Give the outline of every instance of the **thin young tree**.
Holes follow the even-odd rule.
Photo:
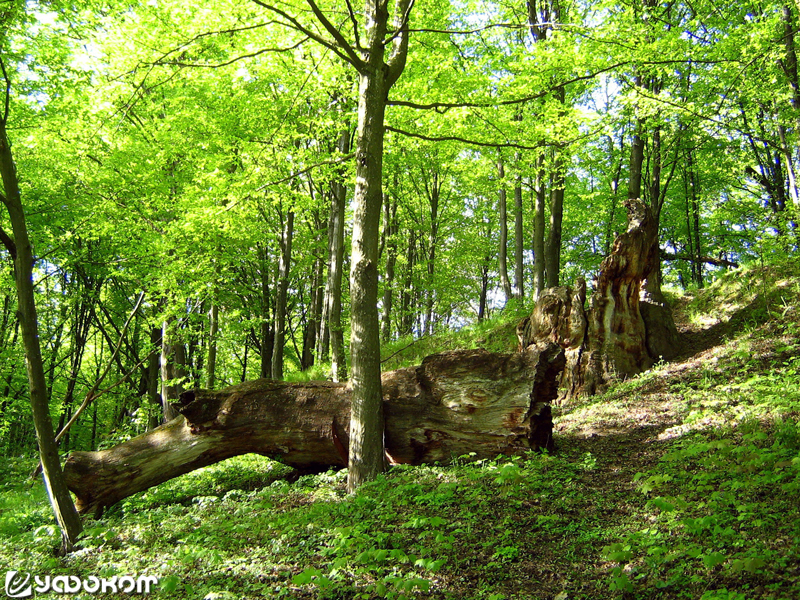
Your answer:
[[[0,228],[0,240],[14,259],[15,282],[18,299],[18,315],[26,359],[30,399],[44,479],[55,516],[62,534],[62,547],[65,552],[71,551],[82,530],[82,525],[63,477],[49,409],[50,398],[41,353],[33,276],[34,261],[32,244],[29,237],[26,217],[7,129],[10,111],[11,83],[4,59],[0,55],[0,64],[5,90],[4,104],[0,116],[0,173],[2,177],[3,189],[0,198],[8,213],[12,233],[11,237]]]

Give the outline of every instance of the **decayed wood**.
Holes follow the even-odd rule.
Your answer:
[[[82,513],[114,504],[125,497],[182,474],[233,456],[251,452],[268,456],[308,473],[347,464],[351,391],[345,384],[327,382],[289,383],[261,379],[216,391],[198,389],[184,393],[175,407],[182,415],[161,427],[105,451],[72,453],[64,466],[68,486],[77,498],[77,507]],[[389,372],[382,376],[383,399],[386,422],[384,435],[387,459],[395,463],[416,464],[442,462],[473,452],[479,459],[553,446],[549,403],[557,397],[557,378],[564,365],[564,352],[556,344],[545,344],[517,354],[495,354],[480,350],[450,352],[427,357],[420,366]]]
[[[628,229],[616,238],[610,255],[604,259],[594,283],[588,309],[584,308],[587,284],[580,278],[574,288],[561,286],[544,290],[531,315],[520,322],[517,332],[522,349],[554,341],[566,350],[566,366],[561,377],[562,398],[570,398],[584,394],[590,395],[603,390],[612,381],[633,376],[649,368],[656,360],[673,356],[678,342],[668,306],[662,299],[643,293],[642,284],[656,269],[658,253],[657,225],[647,205],[639,200],[629,200],[624,203],[628,211]]]

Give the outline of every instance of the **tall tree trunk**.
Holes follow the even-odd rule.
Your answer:
[[[785,57],[782,63],[783,69],[789,81],[791,91],[790,102],[794,115],[795,130],[800,130],[800,80],[798,76],[798,60],[795,42],[796,26],[794,12],[791,5],[787,3],[782,8],[782,19],[784,27],[783,38],[785,50]],[[800,212],[800,194],[795,166],[797,157],[796,148],[792,148],[788,142],[785,132],[785,128],[781,125],[779,129],[786,162],[789,181],[789,195],[796,211]]]
[[[700,214],[698,196],[699,190],[697,177],[694,165],[694,158],[692,150],[690,148],[687,153],[687,162],[686,166],[688,182],[688,188],[687,203],[690,207],[690,218],[688,231],[690,240],[690,254],[693,258],[692,263],[692,268],[693,282],[697,284],[698,288],[703,288],[704,283],[703,276],[703,268],[701,239],[700,234]]]
[[[209,330],[208,345],[207,368],[207,389],[214,389],[216,384],[217,341],[219,325],[219,308],[217,299],[212,299],[212,304],[209,313]]]
[[[2,178],[4,193],[0,197],[8,212],[13,239],[0,228],[0,240],[7,248],[14,261],[14,275],[18,299],[17,314],[20,324],[26,359],[30,398],[34,424],[45,483],[54,513],[62,535],[63,551],[71,551],[82,530],[82,525],[63,477],[49,409],[46,378],[42,360],[33,279],[33,249],[29,237],[15,166],[7,132],[10,84],[4,63],[0,55],[0,66],[6,85],[6,100],[0,120],[0,174]]]
[[[270,276],[271,268],[269,256],[266,247],[259,247],[259,255],[261,283],[261,306],[259,339],[260,353],[260,378],[271,378],[271,371],[272,357],[274,350],[274,335],[271,327],[272,317],[270,286]]]
[[[397,259],[397,238],[398,234],[397,215],[397,201],[391,199],[387,196],[384,200],[385,204],[384,216],[385,220],[384,228],[386,233],[386,246],[387,250],[386,267],[386,276],[384,286],[382,323],[382,341],[390,341],[392,331],[392,314],[395,274],[395,267]]]
[[[521,176],[517,175],[514,193],[515,202],[514,207],[515,233],[515,280],[514,289],[515,296],[521,300],[524,298],[524,235],[523,212],[523,193]],[[517,156],[517,163],[521,162],[519,154]]]
[[[409,233],[408,240],[408,244],[406,248],[406,260],[405,275],[401,291],[400,298],[401,305],[400,310],[400,320],[399,333],[402,335],[412,335],[413,331],[413,317],[412,313],[413,297],[413,269],[416,262],[416,236],[413,230]]]
[[[322,318],[324,298],[324,285],[323,281],[324,263],[324,253],[320,252],[322,241],[323,220],[320,216],[319,212],[316,208],[312,213],[315,232],[314,270],[310,302],[307,312],[309,316],[304,329],[303,340],[303,346],[301,362],[301,370],[306,371],[315,364],[317,344],[317,339],[320,329]]]
[[[350,282],[351,312],[351,380],[353,388],[350,425],[351,438],[348,465],[348,491],[353,492],[363,483],[372,480],[385,469],[383,432],[384,424],[383,405],[381,401],[379,319],[377,308],[378,276],[378,248],[382,195],[382,170],[386,95],[388,91],[383,60],[383,50],[377,47],[382,44],[386,32],[387,20],[379,2],[368,0],[366,14],[374,20],[368,30],[371,65],[359,74],[359,101],[356,158],[355,208],[352,240]]]
[[[636,122],[635,131],[632,137],[630,159],[628,193],[628,200],[642,198],[642,170],[644,159],[643,121],[637,118]],[[638,76],[636,79],[638,86],[640,83],[640,79]]]
[[[271,370],[271,378],[279,380],[283,379],[287,300],[289,275],[291,262],[294,216],[293,210],[288,210],[282,227],[281,244],[281,253],[279,263],[279,268],[275,312],[274,345]]]
[[[161,398],[164,423],[174,419],[178,414],[172,405],[183,391],[182,386],[174,381],[180,377],[180,365],[178,353],[178,348],[183,343],[178,341],[174,330],[176,323],[175,317],[169,317],[162,323],[161,342]]]
[[[558,148],[554,161],[554,169],[551,188],[550,221],[546,252],[546,267],[547,287],[555,287],[559,285],[560,275],[560,261],[562,237],[563,207],[566,181],[563,151]]]
[[[546,287],[545,274],[546,270],[545,257],[545,227],[546,195],[545,182],[546,176],[544,168],[544,154],[540,154],[537,158],[535,191],[534,200],[534,220],[533,239],[534,261],[534,299],[538,299],[541,293]]]
[[[427,186],[430,211],[430,227],[428,243],[427,270],[426,310],[425,327],[425,333],[430,336],[433,332],[433,309],[435,297],[435,287],[434,282],[436,250],[438,244],[439,214],[439,208],[441,184],[440,177],[438,172],[434,172],[431,184]]]
[[[162,332],[162,328],[152,328],[150,334],[150,339],[151,345],[144,376],[146,383],[145,387],[148,400],[151,408],[154,406],[162,407],[162,401],[159,392],[159,383],[160,379],[159,364]],[[161,423],[161,419],[159,415],[152,415],[149,424],[149,428],[152,429],[156,427]],[[97,403],[95,403],[95,412],[96,408]]]
[[[513,297],[512,289],[508,273],[507,258],[508,235],[507,210],[507,195],[505,187],[505,170],[502,156],[498,156],[497,164],[499,188],[498,193],[499,204],[498,208],[500,225],[499,239],[498,265],[502,287],[507,302]]]
[[[347,378],[347,373],[342,320],[342,303],[341,305],[344,256],[344,232],[345,210],[347,199],[347,191],[344,182],[344,172],[340,179],[332,184],[331,202],[329,220],[329,254],[328,277],[326,284],[326,306],[328,329],[331,352],[331,365],[333,381],[339,381]],[[340,132],[337,146],[339,153],[346,154],[350,151],[350,130],[348,126]]]
[[[391,54],[387,64],[384,59],[389,18],[386,2],[382,0],[365,0],[366,29],[364,39],[363,61],[359,62],[359,84],[355,203],[350,275],[351,291],[351,369],[352,401],[350,428],[350,450],[348,464],[348,491],[353,492],[363,483],[373,479],[385,469],[383,432],[384,422],[380,373],[380,327],[377,309],[378,271],[378,249],[382,194],[382,170],[386,104],[389,91],[404,70],[408,46],[407,18],[411,7],[410,0],[397,0],[393,28],[399,33],[393,36]]]
[[[318,256],[315,260],[314,272],[311,296],[308,309],[309,317],[304,331],[303,340],[303,346],[301,364],[301,370],[306,371],[315,364],[315,352],[322,314],[322,308],[324,297],[324,288],[322,284],[323,276],[323,262],[322,258]]]

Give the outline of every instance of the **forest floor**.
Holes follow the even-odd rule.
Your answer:
[[[461,457],[449,466],[396,467],[353,497],[345,495],[345,470],[286,481],[287,468],[260,457],[244,456],[198,470],[123,501],[99,520],[88,519],[81,549],[66,558],[53,555],[59,540],[41,488],[20,482],[30,470],[31,460],[11,460],[0,466],[0,558],[9,568],[25,572],[105,577],[147,573],[161,579],[151,597],[216,599],[295,598],[311,600],[406,598],[498,600],[567,600],[616,598],[729,600],[800,599],[800,266],[777,271],[764,268],[722,277],[712,288],[675,299],[675,315],[685,343],[681,356],[592,398],[555,408],[556,452],[485,461]],[[476,336],[479,345],[498,337],[513,345],[513,322]],[[94,594],[85,598],[114,598],[120,594]]]

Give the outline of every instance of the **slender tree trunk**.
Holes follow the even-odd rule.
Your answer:
[[[523,194],[521,177],[517,176],[514,192],[515,204],[514,208],[515,230],[515,296],[521,300],[524,298],[524,235],[523,212]],[[519,154],[517,160],[518,164],[520,160]]]
[[[261,306],[259,339],[260,351],[260,378],[271,378],[271,371],[272,357],[274,349],[274,335],[270,325],[272,321],[272,307],[270,288],[270,276],[271,268],[269,256],[266,247],[260,247],[259,251],[261,295]]]
[[[508,233],[507,212],[507,196],[505,187],[505,170],[502,156],[499,156],[497,164],[499,188],[498,194],[499,204],[498,209],[500,222],[498,264],[502,288],[507,302],[513,297],[512,289],[508,273],[507,260]]]
[[[328,277],[326,285],[326,302],[328,318],[328,328],[331,352],[331,365],[333,381],[340,381],[347,378],[347,372],[344,343],[344,335],[342,321],[342,292],[344,253],[344,232],[345,210],[347,199],[347,191],[344,182],[344,172],[342,178],[332,184],[329,231],[329,258]],[[346,154],[350,151],[350,132],[349,127],[341,130],[338,142],[339,153]]]
[[[791,91],[790,100],[794,115],[795,128],[800,131],[800,80],[798,76],[798,61],[795,41],[796,25],[792,6],[787,3],[782,8],[782,19],[784,27],[783,38],[785,50],[785,58],[782,65],[790,84]],[[779,129],[786,162],[789,181],[789,195],[796,211],[800,211],[800,192],[798,188],[797,175],[795,167],[796,161],[796,148],[792,148],[788,142],[785,132],[785,128],[781,125]]]
[[[42,360],[33,279],[33,269],[34,259],[12,153],[7,133],[8,103],[6,102],[0,121],[0,174],[2,178],[4,194],[0,194],[0,199],[7,209],[13,240],[0,227],[0,239],[14,260],[15,283],[18,297],[17,314],[20,324],[26,359],[30,398],[34,424],[45,483],[54,513],[61,532],[64,551],[71,551],[82,530],[82,524],[66,486],[62,472],[49,409],[46,378]],[[7,85],[6,94],[10,94],[10,86],[4,63],[0,62],[0,66]]]
[[[544,155],[540,154],[537,159],[536,182],[534,200],[534,222],[533,239],[534,261],[534,299],[538,299],[541,293],[546,287],[545,273],[546,269],[545,258],[545,224],[546,198],[544,160]]]
[[[700,234],[700,214],[698,196],[699,191],[697,177],[694,167],[694,157],[691,148],[687,153],[687,167],[689,193],[687,200],[691,207],[691,220],[689,229],[690,245],[690,255],[693,256],[692,267],[693,281],[697,284],[699,288],[703,288],[704,283],[703,278],[703,268],[701,239]]]
[[[377,306],[378,276],[378,247],[382,194],[381,190],[385,107],[387,89],[383,64],[383,52],[373,46],[382,43],[386,30],[386,18],[378,16],[379,7],[376,2],[366,14],[378,17],[370,29],[373,64],[364,72],[360,73],[358,125],[357,131],[355,208],[352,243],[350,281],[351,303],[351,380],[353,387],[350,428],[351,441],[348,468],[348,491],[353,492],[364,482],[372,480],[385,469],[383,431],[384,417],[381,396],[379,324]]]
[[[315,263],[311,297],[308,310],[309,314],[309,318],[304,331],[301,370],[306,371],[315,364],[315,351],[317,339],[322,313],[322,306],[324,298],[324,287],[322,286],[323,272],[323,261],[321,257],[316,257]]]
[[[639,199],[642,195],[641,185],[642,181],[642,169],[644,158],[643,122],[637,118],[635,132],[632,137],[631,146],[628,193],[628,199]],[[637,86],[640,80],[637,76]]]
[[[413,331],[412,301],[413,293],[413,269],[416,262],[416,238],[413,229],[408,237],[408,244],[406,248],[406,262],[404,282],[401,290],[400,299],[401,304],[400,311],[400,320],[399,333],[402,335],[412,335]]]
[[[289,275],[291,261],[294,218],[294,210],[289,210],[283,223],[281,241],[281,254],[279,264],[278,284],[276,302],[274,338],[274,346],[272,358],[271,375],[272,379],[281,380],[284,374],[284,354],[287,300]]]
[[[208,346],[207,369],[207,389],[214,389],[216,384],[217,341],[219,325],[219,309],[218,302],[214,298],[209,313],[209,329]]]
[[[160,378],[159,367],[159,363],[161,342],[162,328],[152,328],[150,335],[151,349],[149,354],[145,371],[146,389],[147,398],[151,406],[155,405],[161,407],[162,403],[161,397],[159,393],[159,382]],[[156,427],[160,424],[161,420],[158,416],[151,416],[148,428],[152,429]]]
[[[243,384],[247,379],[248,361],[249,353],[249,349],[250,345],[248,336],[245,336],[244,343],[244,352],[242,362],[242,371],[240,380]]]
[[[560,260],[562,236],[563,207],[565,187],[564,159],[561,150],[556,150],[559,154],[555,157],[555,161],[551,192],[550,217],[550,223],[546,254],[546,267],[547,287],[558,287],[560,277]]]
[[[180,372],[178,352],[178,347],[183,345],[176,340],[174,329],[176,322],[173,316],[163,321],[161,336],[161,390],[162,409],[165,423],[173,419],[179,414],[171,405],[176,401],[183,390],[181,385],[174,381],[180,377]]]
[[[436,250],[438,244],[439,212],[440,193],[441,185],[438,172],[434,172],[431,184],[429,188],[430,223],[430,229],[428,243],[427,270],[426,310],[425,327],[425,333],[430,336],[433,332],[433,309],[435,298],[435,287],[434,282]]]
[[[490,265],[492,258],[491,254],[487,254],[483,259],[480,266],[481,284],[479,297],[478,318],[479,323],[488,317],[488,299],[489,277]],[[485,238],[490,240],[491,236],[490,223],[487,223],[487,229],[485,233]]]
[[[322,241],[323,220],[320,216],[319,212],[316,208],[312,213],[315,232],[315,245],[317,249],[314,253],[314,270],[310,302],[307,310],[308,316],[303,335],[303,347],[301,361],[301,370],[306,371],[315,364],[316,357],[317,339],[319,333],[322,317],[324,298],[324,285],[323,281],[324,269],[324,253],[320,252]]]
[[[397,200],[391,200],[388,196],[385,199],[385,212],[384,210],[385,223],[387,256],[386,263],[386,274],[383,299],[382,332],[382,337],[383,341],[390,341],[392,331],[391,322],[394,290],[395,272],[395,268],[397,257],[397,237],[398,233],[397,218]]]

